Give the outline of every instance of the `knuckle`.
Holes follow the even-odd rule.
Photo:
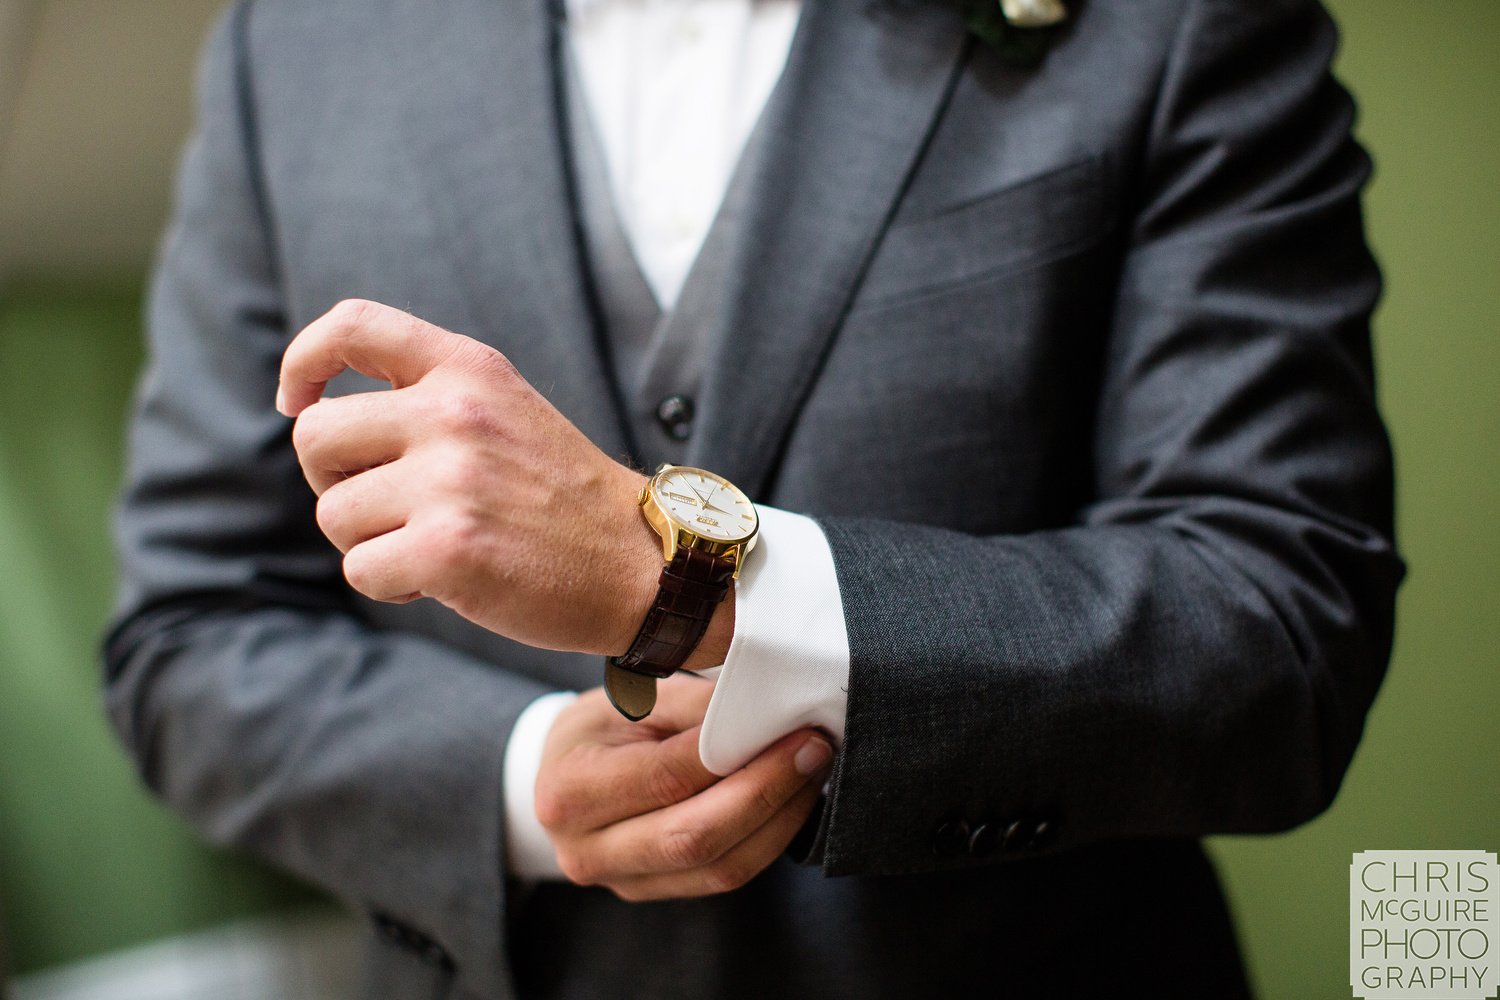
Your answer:
[[[358,547],[345,554],[343,561],[343,568],[345,579],[352,588],[362,594],[372,596],[377,580],[376,569],[372,561],[364,555]]]
[[[657,767],[652,769],[648,781],[648,787],[654,801],[664,804],[671,804],[683,801],[694,793],[695,789],[681,766],[670,758],[663,758]]]
[[[367,325],[372,321],[379,306],[370,300],[358,298],[346,298],[336,303],[331,312],[335,320],[334,331],[340,333]]]
[[[433,351],[441,355],[450,355],[459,341],[466,339],[460,335],[419,317],[409,310],[396,310],[396,320],[400,325],[405,335],[417,346],[425,351]]]
[[[768,783],[764,783],[756,786],[752,794],[755,806],[761,815],[768,816],[775,814],[781,807],[783,803],[782,797],[778,795],[774,786]]]
[[[637,888],[634,888],[628,885],[610,885],[606,887],[621,901],[631,903],[643,902],[652,898],[649,894]]]
[[[574,884],[584,886],[596,884],[597,874],[591,861],[586,853],[567,846],[556,846],[556,855],[559,868],[565,878]]]
[[[672,830],[662,837],[659,846],[663,861],[674,870],[687,870],[703,867],[714,860],[713,837],[707,828],[700,826],[691,826]]]
[[[469,449],[454,447],[446,450],[433,472],[437,489],[442,493],[465,498],[473,496],[482,488],[485,475],[485,463]]]
[[[445,340],[448,351],[448,362],[452,367],[489,379],[494,379],[496,384],[502,384],[511,379],[520,379],[519,372],[505,355],[488,344],[463,335],[437,330]]]
[[[741,888],[748,883],[755,873],[745,864],[726,861],[708,867],[703,871],[702,885],[706,893],[711,895],[730,892]]]
[[[440,399],[438,406],[439,420],[452,431],[464,434],[487,435],[495,432],[496,422],[485,399],[471,390],[460,389],[444,394]]]
[[[504,354],[498,351],[489,351],[485,356],[484,361],[491,375],[502,385],[513,385],[519,383],[524,383],[524,379],[512,361]]]
[[[320,529],[327,535],[336,532],[350,511],[350,505],[342,490],[335,485],[326,490],[318,499],[315,506],[315,519]]]
[[[293,423],[292,432],[292,440],[294,448],[299,454],[307,454],[315,450],[322,440],[323,430],[321,423],[322,408],[317,402],[299,414]]]
[[[535,791],[534,804],[537,818],[543,827],[550,831],[558,831],[568,827],[574,812],[571,799],[563,790],[552,784],[544,785],[540,781]]]
[[[466,565],[478,540],[479,533],[477,523],[472,515],[461,511],[452,511],[430,523],[423,534],[423,548],[431,562],[438,567],[449,569]]]

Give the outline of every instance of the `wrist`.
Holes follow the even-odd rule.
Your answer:
[[[735,624],[735,592],[732,586],[730,591],[716,609],[702,640],[683,664],[682,669],[695,671],[724,664],[733,639]]]
[[[738,488],[718,474],[701,468],[663,464],[637,495],[643,519],[661,538],[665,566],[657,574],[659,586],[626,653],[613,655],[606,660],[604,689],[612,705],[631,722],[646,718],[656,701],[657,679],[668,677],[679,669],[696,669],[723,662],[734,632],[733,605],[725,611],[725,602],[745,557],[755,544],[758,521],[753,504]]]
[[[619,535],[625,541],[620,547],[623,557],[617,592],[622,598],[614,604],[619,611],[609,633],[612,639],[604,655],[616,656],[625,654],[634,643],[657,598],[662,572],[665,567],[661,538],[642,514],[638,498],[649,478],[622,466],[622,483],[612,493],[631,498],[628,506],[622,505],[625,516],[632,522]],[[735,621],[733,585],[716,607],[702,638],[682,666],[686,670],[698,670],[722,664],[731,645]]]
[[[622,498],[620,506],[627,521],[618,537],[623,540],[620,546],[621,566],[615,584],[619,600],[612,603],[618,612],[608,633],[610,640],[603,654],[609,656],[622,655],[629,650],[655,600],[663,565],[661,540],[642,516],[636,499],[647,480],[644,475],[622,467],[626,473],[616,494]]]
[[[647,558],[634,557],[628,560],[624,571],[627,576],[619,591],[623,598],[617,603],[620,612],[610,634],[614,637],[604,655],[615,656],[622,655],[630,649],[655,601],[664,564],[660,551],[660,540],[645,526]],[[687,670],[698,670],[722,664],[732,643],[735,619],[734,592],[733,587],[716,608],[703,637],[681,668]]]

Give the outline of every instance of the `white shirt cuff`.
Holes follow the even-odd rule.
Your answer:
[[[503,778],[506,868],[509,874],[517,878],[537,880],[563,878],[550,837],[536,816],[534,794],[545,741],[558,714],[577,698],[575,692],[561,691],[541,696],[526,707],[518,718],[507,742],[504,759]]]
[[[760,521],[759,542],[747,558],[735,590],[735,631],[700,733],[699,754],[705,766],[716,774],[727,775],[743,766],[780,737],[806,726],[819,727],[833,738],[835,750],[841,745],[845,727],[850,653],[840,592],[832,554],[822,530],[812,518],[757,504]]]
[[[849,651],[841,598],[831,552],[820,527],[811,518],[759,505],[760,540],[746,561],[735,590],[735,630],[723,667],[699,672],[717,679],[700,735],[699,751],[706,768],[719,775],[731,774],[785,734],[810,725],[824,730],[839,748],[845,729]],[[507,743],[504,762],[505,849],[507,872],[516,878],[535,880],[563,878],[551,840],[535,814],[535,784],[545,742],[557,715],[578,696],[566,691],[547,694],[532,702],[519,716]]]

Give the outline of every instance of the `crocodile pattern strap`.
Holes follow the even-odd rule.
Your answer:
[[[703,637],[715,609],[728,592],[735,566],[734,560],[725,556],[714,556],[693,548],[682,548],[663,569],[656,598],[632,646],[625,655],[609,658],[614,666],[659,678],[669,677],[682,665]]]

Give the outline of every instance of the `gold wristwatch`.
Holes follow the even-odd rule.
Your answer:
[[[758,515],[746,495],[722,477],[702,469],[663,464],[640,491],[638,502],[648,523],[661,536],[664,562],[657,595],[634,642],[625,654],[607,658],[604,687],[613,705],[627,718],[635,722],[647,716],[655,704],[657,679],[670,676],[683,664],[702,639],[715,610],[739,574],[744,558],[757,542]]]

